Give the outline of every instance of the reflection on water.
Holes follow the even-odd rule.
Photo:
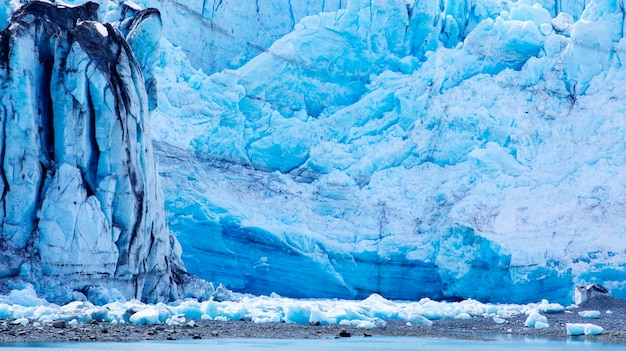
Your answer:
[[[0,344],[0,349],[5,350],[28,351],[38,350],[45,351],[80,350],[99,351],[158,351],[183,350],[187,351],[216,349],[222,351],[262,350],[283,351],[291,350],[306,351],[335,350],[358,351],[373,351],[392,350],[397,351],[420,350],[438,351],[459,350],[467,351],[512,350],[546,350],[555,351],[590,350],[611,351],[624,350],[625,345],[605,344],[581,339],[554,340],[500,336],[490,341],[473,341],[448,339],[400,337],[343,338],[339,339],[306,340],[244,339],[190,340],[184,341],[110,342],[106,343],[92,342],[58,343],[4,344]]]

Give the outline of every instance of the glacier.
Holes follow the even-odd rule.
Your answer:
[[[0,278],[3,290],[34,285],[38,292],[52,301],[64,302],[99,295],[103,288],[109,295],[155,302],[166,301],[193,294],[205,299],[213,292],[210,284],[187,274],[180,258],[180,246],[167,227],[163,198],[157,176],[149,129],[148,112],[155,107],[155,87],[152,72],[158,50],[161,26],[160,13],[155,9],[140,10],[123,6],[117,28],[98,22],[98,4],[91,2],[76,7],[34,1],[23,5],[13,13],[7,27],[0,34],[0,115],[2,119],[0,157],[2,161],[1,182]]]
[[[233,290],[261,295],[363,299],[374,293],[400,300],[475,298],[482,301],[527,303],[543,298],[564,303],[571,300],[575,285],[599,283],[617,297],[626,297],[625,183],[623,69],[626,49],[623,3],[615,0],[451,0],[439,1],[381,0],[248,2],[144,0],[124,3],[102,1],[98,16],[106,23],[124,23],[119,9],[160,8],[163,26],[159,49],[142,50],[151,69],[143,72],[153,149],[159,176],[148,183],[162,186],[166,211],[156,211],[175,236],[169,240],[189,273]],[[58,177],[78,188],[94,180],[75,176],[77,167],[63,170]],[[20,6],[6,0],[0,4],[0,25]],[[97,212],[88,192],[71,200],[86,204],[83,210]],[[65,214],[50,209],[50,223]],[[5,255],[3,267],[14,261]]]
[[[621,94],[624,78],[623,6],[617,1],[450,1],[413,2],[403,1],[347,1],[345,9],[304,17],[289,33],[237,69],[226,69],[209,75],[186,56],[185,48],[165,44],[156,73],[161,78],[160,105],[155,114],[155,148],[165,195],[169,224],[183,247],[183,259],[191,273],[238,291],[299,297],[364,298],[375,292],[392,299],[415,300],[425,296],[438,299],[472,298],[496,302],[527,302],[542,298],[563,302],[571,301],[574,285],[599,282],[617,296],[625,296],[624,100]]]

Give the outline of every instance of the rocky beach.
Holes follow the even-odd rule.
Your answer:
[[[165,324],[149,325],[117,324],[93,321],[86,323],[73,323],[61,320],[43,326],[37,323],[14,324],[15,320],[3,320],[0,324],[0,344],[15,343],[85,341],[123,341],[237,338],[301,339],[384,336],[449,338],[475,340],[490,340],[496,335],[510,335],[516,337],[536,337],[556,339],[579,338],[614,343],[626,343],[626,301],[606,296],[598,296],[574,308],[568,308],[562,312],[545,314],[550,327],[538,329],[525,326],[527,315],[519,315],[503,320],[492,317],[475,317],[468,319],[444,319],[434,320],[432,326],[414,325],[403,321],[387,320],[385,326],[367,329],[341,325],[303,325],[288,323],[254,323],[248,320],[227,321],[190,320],[183,324],[174,326]],[[568,336],[566,328],[566,323],[591,323],[603,328],[602,334],[593,336]],[[600,311],[600,317],[592,319],[583,317],[578,313],[583,311]]]

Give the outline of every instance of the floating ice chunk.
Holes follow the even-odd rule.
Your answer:
[[[419,314],[414,314],[416,315],[412,315],[407,319],[411,322],[418,325],[432,326],[433,322],[423,316]]]
[[[584,335],[585,325],[586,324],[572,323],[567,323],[566,326],[567,335],[574,336],[580,335]]]
[[[403,312],[397,305],[390,301],[384,298],[378,294],[373,294],[361,302],[361,306],[369,307],[370,316],[375,318],[392,319],[402,319],[401,316]]]
[[[211,319],[214,319],[217,315],[218,317],[218,303],[215,301],[208,301],[202,304],[203,319],[205,315],[206,316]]]
[[[234,320],[239,320],[245,318],[247,311],[246,306],[243,304],[230,304],[225,307],[225,308],[221,310],[221,312],[227,319]]]
[[[46,300],[38,297],[32,285],[28,284],[23,289],[19,290],[12,290],[9,294],[4,300],[5,303],[10,304],[18,305],[27,307],[31,307],[43,305],[47,304]]]
[[[147,324],[159,324],[159,311],[154,308],[147,308],[143,310],[135,313],[129,318],[131,323],[140,325]]]
[[[294,304],[290,304],[285,309],[285,322],[288,323],[303,324],[307,324],[311,317],[311,311],[310,307]]]
[[[542,315],[536,310],[531,310],[533,311],[530,311],[526,320],[524,324],[527,327],[535,327],[536,322],[542,322],[540,323],[548,324],[547,319],[547,317]]]
[[[567,334],[572,336],[583,335],[598,335],[603,333],[603,328],[599,326],[593,324],[587,323],[586,324],[580,323],[567,323],[566,326]]]
[[[599,335],[603,333],[603,328],[599,326],[592,324],[589,323],[585,325],[584,332],[585,335]]]
[[[545,299],[544,298],[538,306],[537,306],[540,312],[547,313],[559,313],[563,312],[565,308],[561,305],[557,303],[549,303],[549,301]]]
[[[502,324],[506,322],[506,319],[498,317],[493,317],[493,321],[497,324]],[[535,322],[535,326],[536,328],[536,324]]]
[[[171,317],[166,321],[166,324],[176,326],[185,324],[186,320],[184,316],[180,315],[175,315]]]
[[[586,310],[584,311],[577,312],[581,317],[591,319],[595,319],[600,318],[601,312],[596,310]]]
[[[177,311],[180,314],[184,315],[185,318],[190,319],[200,319],[203,313],[202,306],[198,301],[194,300],[185,300],[178,306]]]
[[[23,326],[28,324],[29,322],[30,321],[26,318],[20,318],[11,322],[11,324],[16,325],[23,325]]]
[[[107,288],[98,286],[94,286],[89,288],[87,292],[87,299],[96,305],[105,305],[105,304],[117,301],[125,302],[126,300],[122,294],[118,289],[114,288]]]
[[[363,321],[359,321],[359,322],[356,326],[357,328],[370,329],[376,328],[376,325],[371,321],[361,320]]]
[[[394,304],[390,300],[386,299],[379,294],[373,293],[375,294],[372,294],[361,302],[361,305],[368,306],[374,306],[382,304],[385,305],[392,305]]]
[[[12,312],[12,310],[9,305],[2,303],[0,303],[0,319],[6,319],[11,318]]]
[[[318,323],[323,325],[330,324],[330,318],[317,308],[312,308],[310,312],[309,323],[312,324],[318,324]]]
[[[350,326],[352,325],[352,321],[346,319],[339,321],[339,325],[344,326]]]
[[[365,311],[360,308],[356,307],[349,306],[345,307],[345,314],[347,319],[356,320],[366,320],[370,318],[367,316]]]

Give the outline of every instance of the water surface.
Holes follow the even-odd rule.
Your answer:
[[[225,339],[203,340],[169,341],[113,342],[78,342],[42,343],[0,344],[1,350],[32,351],[36,350],[47,351],[82,350],[97,351],[165,351],[178,350],[193,351],[198,350],[243,351],[290,351],[294,350],[303,351],[337,350],[354,351],[381,351],[385,350],[404,351],[424,350],[435,351],[461,350],[465,351],[516,350],[544,350],[557,351],[588,350],[611,351],[624,350],[625,345],[605,344],[597,342],[576,339],[562,340],[552,340],[501,336],[497,340],[487,341],[473,341],[450,339],[402,337],[379,337],[305,340],[295,339],[280,340],[270,339]]]

